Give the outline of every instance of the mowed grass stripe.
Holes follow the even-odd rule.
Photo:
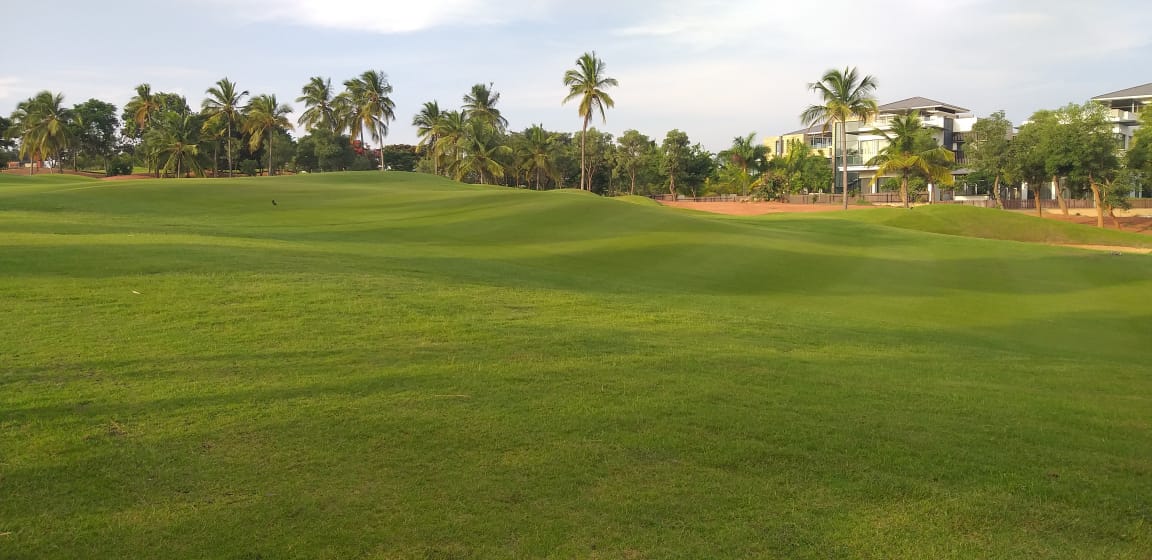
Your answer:
[[[1140,558],[1151,546],[1149,488],[1152,449],[1147,351],[1152,323],[1149,258],[929,234],[833,216],[730,219],[568,193],[540,193],[467,186],[417,175],[361,173],[218,181],[138,181],[67,192],[0,181],[0,351],[0,531],[4,557],[378,557],[382,558],[635,557],[1085,557]]]

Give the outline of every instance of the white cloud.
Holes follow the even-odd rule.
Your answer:
[[[492,0],[254,0],[243,5],[237,5],[226,0],[208,0],[218,3],[225,3],[246,18],[259,21],[282,21],[305,26],[384,33],[403,33],[420,31],[448,25],[490,25],[539,17],[555,2],[551,0],[532,3]]]
[[[22,81],[19,77],[11,76],[0,76],[0,101],[8,101],[15,100],[22,95],[25,90],[21,86]]]

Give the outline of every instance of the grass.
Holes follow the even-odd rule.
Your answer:
[[[531,192],[461,185],[420,175],[361,173],[225,180],[98,181],[0,177],[0,557],[439,558],[1146,558],[1152,545],[1152,385],[1147,365],[1152,319],[1152,258],[929,233],[952,219],[979,223],[986,214],[955,214],[871,212],[727,219],[567,192]]]
[[[854,214],[852,218],[865,222],[881,224],[899,228],[945,234],[1052,244],[1084,244],[1121,245],[1137,247],[1152,247],[1152,237],[1144,235],[1107,229],[1092,228],[1060,221],[1038,219],[1034,216],[1016,212],[990,212],[982,208],[950,205],[919,206],[910,211],[901,209],[879,209],[871,212]]]

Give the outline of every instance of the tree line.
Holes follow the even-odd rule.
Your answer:
[[[61,170],[69,163],[75,169],[100,169],[109,174],[128,174],[137,166],[157,175],[168,174],[176,177],[203,176],[208,168],[214,176],[234,176],[236,171],[251,175],[262,171],[274,175],[278,167],[288,166],[297,170],[385,168],[389,149],[367,150],[367,139],[382,144],[395,117],[390,85],[384,72],[370,70],[343,82],[344,90],[337,92],[328,78],[312,77],[295,100],[305,106],[298,123],[306,133],[297,141],[287,133],[296,126],[287,119],[294,109],[271,94],[250,94],[225,77],[206,90],[198,112],[192,109],[184,95],[155,91],[147,83],[139,85],[119,116],[114,105],[94,98],[68,108],[62,94],[43,91],[19,103],[9,119],[0,118],[0,128],[6,141],[0,148],[0,160],[20,159],[41,165],[48,160]],[[415,158],[393,157],[412,166]]]
[[[286,168],[295,171],[394,169],[423,171],[462,181],[539,189],[580,188],[600,193],[716,195],[735,194],[764,199],[833,189],[833,163],[801,142],[792,142],[783,155],[771,156],[752,133],[734,138],[730,147],[714,155],[677,128],[667,132],[661,141],[632,129],[616,138],[589,125],[615,105],[608,90],[619,82],[606,75],[604,62],[593,53],[584,53],[562,77],[568,92],[562,103],[575,102],[582,129],[573,133],[547,130],[541,124],[510,132],[493,84],[474,84],[457,109],[442,109],[438,101],[427,101],[411,120],[420,140],[417,146],[382,145],[396,116],[391,85],[383,71],[371,70],[344,81],[338,91],[329,77],[311,77],[295,101],[304,107],[295,125],[287,120],[293,109],[270,94],[251,95],[226,77],[206,89],[199,111],[192,110],[185,97],[140,84],[120,115],[115,106],[95,98],[67,108],[62,94],[43,91],[20,103],[9,119],[0,117],[0,162],[17,159],[124,174],[139,166],[159,176],[256,174]],[[1002,187],[1028,184],[1034,194],[1044,184],[1055,184],[1058,204],[1067,213],[1066,197],[1092,197],[1100,211],[1097,221],[1102,225],[1104,212],[1127,206],[1126,195],[1141,191],[1152,169],[1152,112],[1145,111],[1131,150],[1118,150],[1106,106],[1089,102],[1035,113],[1016,133],[1002,111],[978,121],[966,139],[966,161],[958,164],[952,151],[942,148],[915,112],[896,116],[886,131],[887,145],[867,163],[876,167],[881,189],[899,190],[904,204],[928,183],[950,185],[957,166],[970,170],[965,182],[986,184],[1002,207]],[[867,121],[877,116],[876,79],[849,68],[829,70],[808,88],[822,99],[802,112],[802,123],[839,131],[844,146],[845,121]],[[847,150],[839,151],[842,180],[847,185]],[[297,139],[287,133],[298,125],[304,134]]]

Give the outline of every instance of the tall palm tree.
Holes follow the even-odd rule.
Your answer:
[[[335,134],[342,128],[340,124],[339,104],[335,100],[330,79],[316,76],[311,78],[302,88],[302,95],[295,100],[299,103],[304,103],[306,108],[299,118],[298,123],[310,132],[320,128]]]
[[[292,112],[292,108],[286,104],[279,104],[275,95],[264,94],[253,97],[245,108],[244,131],[249,134],[249,150],[256,151],[262,144],[266,144],[268,153],[268,175],[274,175],[273,160],[273,139],[276,132],[294,128],[286,116]]]
[[[156,95],[152,93],[150,84],[145,83],[136,86],[136,95],[130,99],[125,108],[125,112],[131,119],[140,132],[145,131],[150,124],[152,119],[162,108],[161,99]]]
[[[205,126],[212,126],[222,121],[226,124],[226,150],[228,162],[228,173],[230,179],[233,175],[234,167],[232,153],[232,130],[233,124],[238,122],[241,116],[241,108],[240,104],[243,98],[248,95],[248,91],[237,91],[235,84],[225,77],[217,82],[215,86],[205,90],[208,97],[202,103],[202,113],[207,119]]]
[[[837,69],[827,70],[819,82],[808,84],[808,88],[821,96],[822,104],[810,106],[801,113],[801,120],[806,127],[823,122],[823,130],[834,129],[836,124],[840,124],[840,137],[842,184],[844,196],[844,209],[848,210],[848,195],[846,129],[845,123],[851,119],[867,121],[877,113],[877,104],[873,94],[877,86],[876,80],[870,75],[861,78],[855,68],[846,68],[842,71]]]
[[[417,128],[419,146],[425,146],[432,159],[434,174],[439,174],[436,153],[436,146],[440,131],[443,114],[436,101],[424,102],[422,109],[413,118],[412,124]]]
[[[590,179],[587,175],[586,150],[585,140],[589,123],[594,113],[598,111],[606,124],[605,108],[614,108],[614,102],[605,89],[618,86],[618,80],[605,76],[605,64],[594,52],[584,54],[576,60],[576,68],[570,69],[564,74],[563,84],[569,87],[569,93],[562,103],[566,103],[574,99],[579,99],[578,115],[583,119],[581,149],[581,171],[580,188],[590,190]]]
[[[354,137],[357,130],[359,130],[361,145],[364,145],[366,130],[374,141],[380,143],[380,170],[384,170],[383,142],[388,132],[389,122],[395,119],[394,110],[394,103],[389,96],[393,90],[387,79],[386,74],[380,71],[368,70],[358,77],[344,82],[346,90],[342,95],[347,105],[350,127]]]
[[[482,122],[502,133],[506,130],[508,122],[501,114],[499,109],[495,107],[500,99],[500,94],[491,90],[492,85],[475,84],[468,95],[463,96],[464,103],[462,107],[466,119]]]
[[[905,208],[909,208],[908,191],[908,179],[914,175],[920,175],[938,185],[952,184],[953,180],[950,170],[955,157],[951,151],[936,145],[934,140],[926,135],[919,116],[915,113],[895,116],[888,131],[881,133],[888,141],[888,145],[883,148],[879,154],[868,162],[869,165],[877,165],[876,178],[886,175],[896,174],[900,178],[901,188],[901,199]]]

